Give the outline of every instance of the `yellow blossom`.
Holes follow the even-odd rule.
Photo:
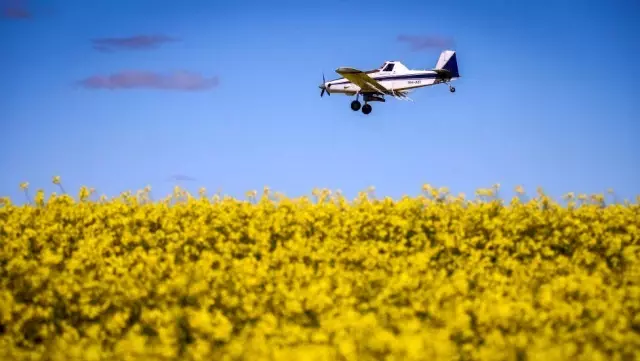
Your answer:
[[[500,186],[477,190],[478,199],[472,202],[450,195],[448,188],[423,185],[421,196],[371,200],[369,188],[351,202],[338,192],[317,188],[311,197],[289,198],[265,187],[260,202],[249,202],[227,196],[205,197],[203,188],[197,201],[180,187],[159,202],[145,198],[151,187],[110,199],[90,200],[93,188],[82,187],[72,195],[45,194],[38,189],[32,205],[16,207],[9,198],[0,198],[0,326],[0,359],[15,360],[277,360],[481,360],[526,359],[553,360],[634,360],[638,344],[640,289],[639,202],[607,205],[602,194],[576,196],[570,192],[568,206],[539,191],[540,197],[526,202],[516,195],[510,204],[490,200]],[[255,201],[256,190],[246,194]]]

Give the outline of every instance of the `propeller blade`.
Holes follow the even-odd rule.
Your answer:
[[[326,85],[326,80],[324,74],[322,72],[323,82],[322,86],[320,86],[322,90],[321,91],[321,96],[322,98],[326,90],[327,95],[331,96],[328,88]]]

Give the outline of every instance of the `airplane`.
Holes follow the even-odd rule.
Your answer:
[[[441,84],[447,84],[451,93],[455,93],[455,88],[449,83],[460,77],[455,50],[445,50],[440,55],[435,67],[430,70],[411,70],[399,61],[387,61],[379,68],[367,71],[363,71],[349,67],[340,67],[334,71],[343,77],[326,82],[323,73],[323,82],[319,87],[321,91],[321,98],[325,92],[329,95],[335,93],[351,96],[356,95],[356,100],[351,102],[351,110],[356,111],[361,109],[364,114],[370,114],[373,108],[368,102],[385,102],[385,95],[389,95],[401,100],[414,101],[406,95],[417,88]],[[359,99],[361,94],[365,103],[362,107]]]

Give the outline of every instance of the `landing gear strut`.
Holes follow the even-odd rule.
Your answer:
[[[441,82],[447,84],[451,93],[454,93],[456,91],[455,87],[451,85],[450,81],[452,80],[450,79],[442,79]]]
[[[361,94],[360,93],[356,93],[356,100],[354,100],[351,104],[351,109],[354,111],[358,111],[358,110],[362,109],[362,112],[366,115],[371,113],[372,109],[372,106],[367,102],[374,101],[379,101],[384,102],[384,98],[380,97],[373,96],[370,94],[363,94],[363,99],[365,104],[361,108],[361,104],[359,100],[359,98]]]

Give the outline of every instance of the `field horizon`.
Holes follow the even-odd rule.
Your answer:
[[[32,204],[34,194],[38,194],[42,197],[68,196],[75,200],[110,200],[117,199],[130,195],[144,195],[146,201],[173,199],[177,196],[194,197],[232,198],[238,200],[254,200],[259,195],[267,195],[295,199],[315,197],[319,194],[330,195],[336,195],[347,200],[356,200],[366,193],[370,199],[399,201],[406,198],[414,198],[429,195],[433,197],[439,197],[443,200],[484,201],[488,200],[509,203],[516,198],[521,202],[528,202],[537,197],[544,197],[559,204],[567,205],[572,201],[578,201],[582,204],[593,202],[604,206],[608,205],[640,203],[640,193],[630,198],[620,198],[613,189],[609,188],[598,193],[582,193],[570,192],[554,197],[546,193],[543,187],[536,187],[534,195],[519,185],[510,190],[504,191],[498,182],[489,187],[478,187],[471,195],[464,192],[453,192],[446,186],[436,186],[426,183],[417,188],[414,194],[408,193],[395,197],[386,195],[376,196],[376,186],[371,186],[361,189],[355,196],[347,197],[339,188],[335,189],[315,187],[306,193],[290,196],[283,192],[265,185],[260,190],[252,189],[244,192],[244,198],[224,193],[219,189],[213,193],[204,186],[186,186],[176,183],[172,188],[172,192],[158,196],[150,185],[134,190],[126,190],[114,195],[109,196],[101,193],[92,187],[82,185],[74,193],[68,193],[62,184],[60,176],[54,176],[51,182],[56,188],[49,187],[49,193],[45,192],[44,187],[35,187],[35,193],[29,182],[23,182],[18,185],[23,194],[22,198],[18,199],[0,195],[0,199],[13,204]]]

